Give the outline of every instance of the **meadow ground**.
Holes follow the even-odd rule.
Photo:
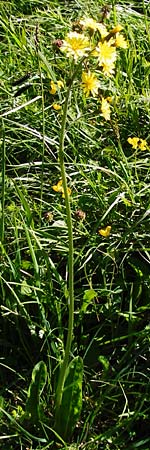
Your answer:
[[[81,450],[148,450],[150,446],[150,368],[149,363],[150,329],[150,140],[149,128],[150,98],[149,84],[150,64],[149,1],[81,0],[14,0],[0,1],[1,103],[1,143],[0,264],[0,296],[1,300],[0,319],[1,338],[0,371],[0,449],[5,450],[44,450],[48,449]]]

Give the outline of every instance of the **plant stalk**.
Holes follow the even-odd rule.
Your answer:
[[[57,412],[61,404],[64,385],[66,375],[66,371],[68,366],[73,333],[74,319],[74,267],[73,232],[71,212],[70,201],[68,193],[67,184],[67,180],[64,159],[64,146],[66,125],[68,106],[69,101],[70,97],[72,84],[74,79],[75,73],[74,73],[71,79],[68,89],[64,106],[64,108],[61,128],[60,137],[60,141],[59,150],[58,154],[64,191],[66,209],[67,223],[68,232],[69,252],[68,264],[69,272],[69,310],[68,329],[67,338],[64,357],[60,370],[57,387],[55,403],[56,407],[56,421],[57,419]]]

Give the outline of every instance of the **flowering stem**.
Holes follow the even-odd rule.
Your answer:
[[[69,266],[69,310],[68,329],[67,338],[64,357],[60,370],[57,387],[56,394],[55,405],[56,403],[56,412],[55,421],[57,421],[57,413],[61,404],[64,384],[65,383],[66,371],[68,366],[73,332],[74,320],[74,270],[73,241],[73,230],[72,223],[71,210],[69,196],[68,192],[67,183],[66,173],[64,159],[64,145],[66,125],[68,106],[72,85],[76,74],[75,70],[69,84],[69,85],[64,106],[62,121],[60,136],[60,142],[58,156],[61,170],[61,174],[63,185],[65,200],[67,220],[68,233],[69,249],[68,268]]]

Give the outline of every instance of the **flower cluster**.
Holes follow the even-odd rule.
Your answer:
[[[143,139],[136,137],[132,137],[134,138],[129,137],[128,140],[127,140],[130,145],[132,145],[132,148],[136,150],[137,149],[143,150],[147,150],[147,143],[145,139]]]
[[[72,56],[77,63],[78,58],[85,57],[91,53],[92,56],[96,56],[99,64],[107,75],[112,75],[114,68],[114,64],[117,58],[116,48],[119,47],[126,49],[128,45],[123,35],[119,33],[122,28],[120,25],[117,26],[109,32],[107,30],[105,25],[101,23],[98,23],[91,18],[89,18],[80,21],[80,23],[84,29],[89,29],[94,31],[98,31],[102,39],[95,44],[95,43],[82,33],[79,33],[75,31],[68,33],[61,47],[61,50],[66,53],[68,57]]]
[[[69,32],[66,37],[62,42],[60,49],[69,57],[72,57],[76,64],[80,58],[86,59],[88,56],[88,60],[90,63],[90,58],[94,59],[94,63],[96,67],[96,70],[108,77],[113,76],[115,71],[115,65],[117,58],[117,48],[127,49],[128,45],[124,37],[120,32],[123,26],[119,25],[109,31],[108,30],[104,23],[100,23],[92,18],[88,17],[78,21],[78,27],[81,32],[73,31]],[[83,91],[86,97],[92,96],[94,97],[98,96],[98,91],[100,87],[100,81],[90,69],[82,72],[82,85]],[[102,98],[101,113],[106,120],[110,120],[110,107],[106,99]]]

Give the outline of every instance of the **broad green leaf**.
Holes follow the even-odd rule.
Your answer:
[[[28,284],[27,284],[26,280],[23,280],[21,284],[21,294],[29,296],[32,294],[32,290]]]
[[[64,440],[68,441],[71,436],[76,425],[79,419],[82,407],[82,390],[83,368],[83,362],[81,357],[75,357],[70,363],[68,367],[66,379],[63,392],[62,401],[59,409],[56,413],[56,417],[55,428],[57,432]]]
[[[85,313],[88,306],[91,302],[97,295],[94,289],[88,289],[90,290],[85,290],[84,293],[83,299],[83,303],[81,307],[81,312],[84,312]]]
[[[25,413],[26,411],[26,417],[28,417],[33,423],[37,423],[40,419],[40,396],[44,388],[46,382],[47,376],[47,369],[46,365],[43,361],[39,361],[35,366],[32,372],[32,378],[28,391],[27,397],[26,408]]]

